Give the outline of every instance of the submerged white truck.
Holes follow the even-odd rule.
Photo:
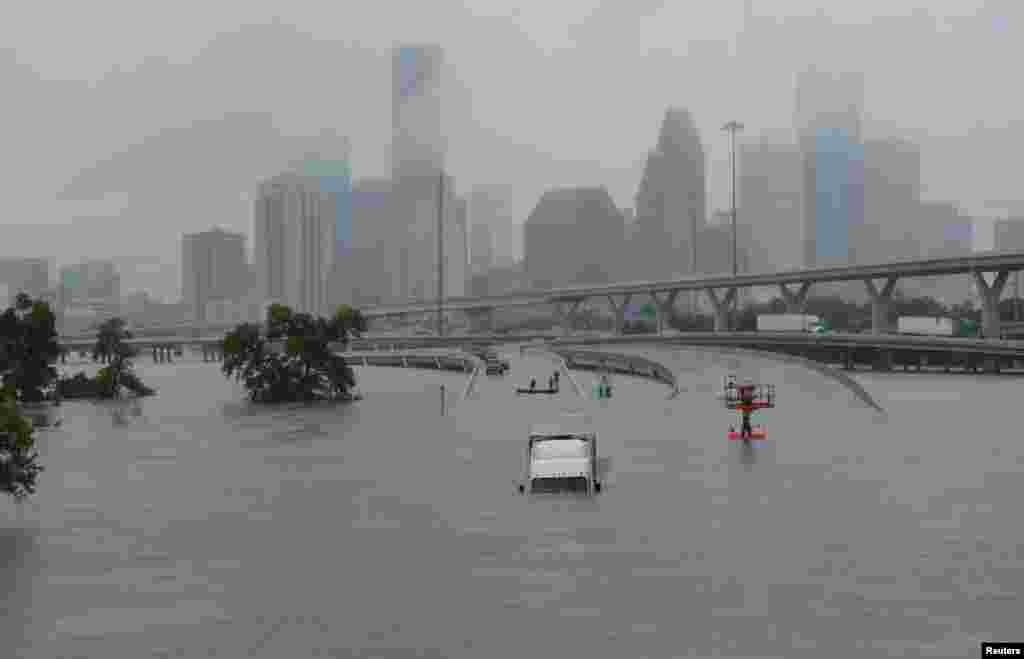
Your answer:
[[[566,417],[557,423],[532,426],[530,430],[526,454],[523,479],[518,485],[519,493],[556,493],[563,492],[592,495],[601,491],[597,462],[597,434],[586,420],[573,417]]]

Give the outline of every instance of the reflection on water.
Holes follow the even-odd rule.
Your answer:
[[[436,400],[440,383],[460,391],[460,375],[362,368],[363,401],[353,405],[255,406],[211,364],[145,365],[141,376],[161,393],[155,398],[107,404],[64,403],[65,426],[40,433],[44,465],[39,494],[19,512],[7,501],[0,526],[0,585],[8,596],[0,630],[16,657],[233,657],[380,656],[521,657],[525,638],[550,654],[573,656],[821,656],[822,647],[837,656],[873,657],[930,646],[935,656],[971,656],[975,637],[1012,638],[1018,623],[1024,546],[1018,521],[1019,482],[1024,456],[1008,419],[990,412],[1012,404],[1009,392],[980,382],[951,404],[943,378],[864,382],[891,414],[883,425],[834,382],[790,365],[742,360],[742,369],[779,387],[780,407],[766,414],[773,438],[759,446],[727,441],[724,430],[735,420],[712,395],[727,367],[708,353],[682,351],[676,360],[686,392],[667,404],[662,384],[618,378],[615,398],[597,406],[566,391],[552,397],[515,397],[507,380],[480,380],[478,398],[457,402],[441,417]],[[588,410],[599,429],[599,462],[605,486],[599,497],[518,496],[528,425],[571,409]],[[511,356],[515,372],[545,374],[551,362]],[[934,405],[913,398],[934,389]],[[578,374],[583,391],[590,392],[590,374]],[[993,430],[978,433],[979,418]]]

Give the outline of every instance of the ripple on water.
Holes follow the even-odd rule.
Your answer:
[[[795,645],[853,649],[857,638],[885,638],[881,625],[898,626],[938,648],[951,648],[950,626],[971,634],[1012,632],[1018,624],[1007,616],[1020,592],[1024,539],[1012,520],[1019,488],[995,486],[990,469],[1021,471],[1004,418],[980,414],[988,403],[1012,410],[1013,397],[997,388],[974,400],[964,388],[915,380],[913,391],[958,390],[958,406],[941,393],[923,416],[920,400],[895,401],[889,425],[876,425],[842,398],[823,402],[812,389],[823,378],[766,362],[736,361],[762,379],[776,382],[786,402],[769,417],[778,442],[745,470],[720,436],[728,415],[712,396],[729,364],[695,350],[675,362],[691,392],[668,405],[661,397],[647,405],[625,377],[615,379],[623,393],[600,413],[602,454],[611,458],[608,490],[592,503],[552,501],[516,496],[510,483],[520,476],[523,432],[536,408],[508,396],[508,382],[480,382],[480,398],[455,406],[443,420],[437,410],[437,382],[407,375],[389,392],[383,370],[364,378],[366,400],[355,406],[268,411],[239,401],[239,390],[212,369],[185,369],[173,378],[170,366],[154,377],[162,395],[141,402],[139,417],[124,425],[102,408],[67,404],[65,425],[48,433],[40,448],[47,466],[32,513],[46,530],[32,547],[0,542],[0,585],[17,601],[31,602],[31,619],[0,620],[0,633],[44,647],[47,633],[68,640],[66,655],[87,651],[77,639],[104,638],[108,656],[147,656],[166,649],[181,656],[207,656],[202,634],[222,623],[218,656],[306,656],[315,643],[325,648],[396,645],[446,648],[438,656],[498,656],[487,647],[515,647],[528,625],[551,654],[607,656],[609,635],[624,639],[622,656],[661,656],[668,645],[677,653],[787,656]],[[950,447],[940,431],[964,431],[972,414],[1002,428]],[[747,640],[731,639],[736,617],[764,603],[772,625],[746,618]],[[944,517],[947,530],[922,529],[929,517]],[[401,627],[369,640],[384,619]],[[323,617],[319,626],[298,622],[307,612]],[[821,441],[820,427],[831,427],[835,441]],[[156,467],[134,465],[142,458],[163,459]],[[566,405],[563,401],[541,406],[548,413]],[[944,546],[942,533],[958,537]]]

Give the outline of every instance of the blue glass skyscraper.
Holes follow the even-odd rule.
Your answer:
[[[332,194],[336,200],[335,241],[334,253],[336,261],[344,259],[353,245],[351,168],[348,159],[338,160],[315,158],[307,158],[302,165],[302,175],[318,179],[321,191]]]
[[[863,191],[864,169],[863,148],[840,129],[827,128],[816,131],[814,154],[815,261],[826,262],[851,258],[851,231],[863,222]]]

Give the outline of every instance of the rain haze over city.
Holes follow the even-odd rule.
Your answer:
[[[527,653],[579,657],[954,657],[1020,654],[1024,545],[1018,512],[1024,459],[1012,410],[1024,375],[1024,203],[1016,154],[1024,144],[1024,94],[1015,83],[1024,53],[1024,5],[1006,0],[698,2],[569,0],[513,6],[486,2],[131,2],[12,5],[0,23],[0,170],[6,183],[0,237],[0,657],[512,657]]]

